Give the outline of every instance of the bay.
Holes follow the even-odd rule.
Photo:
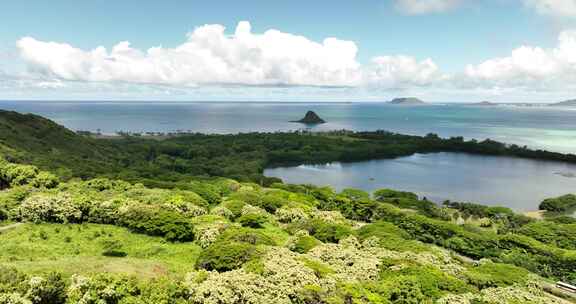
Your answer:
[[[334,163],[318,165],[303,165],[296,167],[267,168],[264,173],[266,176],[282,178],[284,182],[299,184],[329,185],[339,191],[345,188],[356,188],[371,192],[381,188],[389,188],[414,192],[435,202],[440,203],[446,200],[503,206],[519,211],[537,210],[539,204],[543,199],[576,192],[576,165],[558,162],[494,156],[487,156],[445,152],[443,153],[419,154],[400,158],[348,163]]]

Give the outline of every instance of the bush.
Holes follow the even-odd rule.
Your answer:
[[[258,228],[262,228],[267,221],[267,217],[265,215],[261,214],[254,213],[251,213],[243,215],[238,219],[238,221],[243,227]]]
[[[415,194],[410,192],[398,191],[390,189],[379,189],[381,190],[376,190],[373,194],[375,200],[380,201],[387,201],[388,199],[397,198],[401,198],[413,200],[418,200],[418,196]]]
[[[393,238],[409,239],[410,235],[405,231],[388,222],[379,221],[371,224],[366,225],[360,228],[357,232],[358,237],[362,240],[367,239],[371,237],[376,237],[380,239],[388,239]]]
[[[345,188],[347,189],[343,189],[339,195],[343,196],[344,197],[353,201],[365,201],[370,199],[370,195],[365,191],[357,189],[351,188]]]
[[[226,208],[231,211],[234,217],[235,218],[240,216],[242,212],[242,209],[248,204],[245,202],[240,200],[234,199],[230,200],[228,200],[224,202],[223,202],[221,206]]]
[[[481,289],[492,287],[503,287],[519,283],[525,283],[529,278],[529,272],[525,269],[510,265],[494,263],[488,261],[481,264],[481,265],[473,268],[466,273],[467,278],[469,283],[476,286]]]
[[[142,233],[155,236],[162,236],[171,241],[192,241],[194,238],[194,226],[188,219],[176,212],[171,211],[167,211],[149,206],[143,205],[132,205],[122,216],[122,224],[132,230],[136,232]]]
[[[72,282],[69,290],[67,303],[100,303],[115,304],[122,303],[123,300],[132,296],[137,296],[140,292],[135,278],[127,278],[127,277],[101,273],[89,278],[77,275],[72,275]]]
[[[27,276],[16,269],[17,268],[0,265],[0,294],[7,293],[24,293],[27,289]]]
[[[218,240],[220,242],[238,242],[245,243],[253,245],[276,245],[272,238],[269,237],[260,231],[248,228],[238,228],[232,227],[225,230],[220,236]]]
[[[315,247],[321,244],[322,243],[315,238],[311,236],[300,236],[291,244],[290,249],[291,250],[295,252],[303,254],[306,253]]]
[[[54,175],[50,173],[42,171],[37,174],[35,178],[31,181],[32,186],[39,188],[52,188],[56,187],[59,183],[59,182],[58,178]]]
[[[219,189],[215,186],[210,184],[197,182],[192,182],[188,188],[197,194],[205,200],[208,204],[213,205],[218,205],[221,201],[221,197]]]
[[[60,273],[51,272],[46,278],[36,277],[31,278],[28,283],[28,290],[26,294],[27,298],[31,299],[34,304],[61,304],[65,303],[66,297],[66,285]]]
[[[82,218],[82,213],[78,205],[74,204],[71,197],[66,194],[40,194],[28,198],[21,204],[20,211],[23,220],[34,222],[73,223],[81,222]]]
[[[102,241],[103,250],[102,253],[103,256],[116,257],[125,257],[127,254],[123,251],[123,247],[122,243],[118,240],[114,239],[106,239]]]
[[[343,239],[352,234],[352,230],[348,227],[344,225],[332,223],[328,223],[321,220],[311,220],[305,223],[303,228],[309,232],[313,236],[317,239],[323,242],[329,242],[336,243]]]
[[[258,252],[255,246],[250,244],[237,242],[226,242],[220,241],[211,245],[200,254],[197,261],[197,267],[209,270],[215,270],[219,272],[228,271],[240,268],[243,264],[257,256]]]

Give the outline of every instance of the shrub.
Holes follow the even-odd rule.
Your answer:
[[[218,240],[220,242],[237,242],[246,243],[254,245],[275,245],[275,242],[269,237],[260,231],[258,230],[247,228],[240,228],[232,227],[225,230],[220,236]]]
[[[249,214],[242,215],[238,220],[238,221],[243,227],[258,228],[262,228],[267,221],[267,217],[266,216],[262,214],[252,213],[247,213]]]
[[[495,263],[488,261],[483,262],[480,266],[475,267],[466,273],[467,279],[469,283],[476,286],[481,289],[492,287],[502,287],[512,285],[518,283],[525,283],[529,278],[529,273],[527,270],[511,265]]]
[[[28,290],[26,293],[26,298],[31,299],[34,304],[61,304],[65,303],[66,297],[66,285],[60,273],[51,272],[46,278],[38,277],[32,277],[28,282]]]
[[[311,220],[306,223],[303,226],[309,233],[317,239],[323,242],[329,242],[336,243],[341,240],[352,234],[352,230],[347,226],[339,224],[331,223],[326,222],[321,220]]]
[[[358,230],[357,233],[358,237],[362,240],[364,240],[372,237],[376,237],[380,239],[397,239],[395,238],[407,239],[411,236],[405,231],[388,222],[379,221],[371,224],[365,225]]]
[[[37,174],[35,178],[31,181],[32,186],[39,188],[53,188],[57,186],[59,182],[58,178],[54,175],[50,173],[42,171]]]
[[[192,182],[188,188],[197,194],[205,200],[208,204],[212,205],[216,205],[220,203],[222,198],[221,197],[219,189],[215,186],[207,183],[196,182]]]
[[[187,203],[195,205],[204,208],[208,208],[209,204],[206,200],[196,193],[191,191],[177,191],[176,193],[168,197],[168,199],[164,202],[170,204],[179,205]]]
[[[221,206],[226,208],[231,211],[234,217],[238,217],[242,214],[242,209],[248,204],[245,202],[240,200],[232,199],[233,200],[228,200],[224,202],[223,202]]]
[[[20,208],[20,212],[23,220],[34,222],[48,222],[65,223],[69,222],[76,223],[81,221],[82,217],[82,213],[78,205],[74,204],[70,196],[66,194],[39,194],[28,198],[23,202]]]
[[[16,292],[23,293],[27,288],[27,276],[13,267],[11,267],[0,265],[0,294],[7,293],[18,293]]]
[[[292,223],[301,222],[307,220],[309,217],[302,209],[298,208],[290,208],[282,207],[284,208],[277,209],[275,213],[276,216],[278,220],[279,221],[283,223]]]
[[[122,303],[122,300],[132,296],[137,296],[140,292],[135,278],[128,278],[123,276],[119,276],[102,273],[89,278],[77,275],[72,275],[72,283],[68,290],[68,296],[67,303],[100,303],[115,304]]]
[[[227,242],[219,241],[209,246],[209,247],[202,251],[197,260],[197,267],[209,270],[215,270],[220,272],[233,270],[241,267],[246,262],[257,256],[258,252],[255,246],[250,244],[237,242]]]
[[[376,190],[373,194],[375,200],[380,201],[385,201],[389,199],[396,198],[401,198],[413,200],[418,200],[418,196],[416,194],[409,192],[399,191],[388,189],[379,189],[381,190]]]
[[[116,257],[125,257],[127,254],[123,251],[123,247],[122,243],[118,240],[114,239],[106,239],[102,241],[102,245],[103,249],[102,254],[103,256]]]
[[[0,303],[5,304],[32,304],[32,302],[25,298],[25,297],[18,293],[0,293]]]
[[[194,238],[194,227],[188,219],[176,212],[159,209],[144,205],[132,205],[126,212],[122,214],[122,224],[132,230],[137,232],[155,236],[162,236],[171,241],[192,241]]]
[[[231,219],[234,217],[234,213],[232,211],[225,207],[221,206],[218,206],[210,210],[210,214],[219,216],[223,217],[227,219]]]
[[[308,235],[303,235],[305,236],[300,236],[295,239],[293,243],[290,244],[289,249],[295,252],[303,254],[305,253],[322,243],[313,237]]]

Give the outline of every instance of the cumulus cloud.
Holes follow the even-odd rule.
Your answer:
[[[484,85],[510,87],[522,87],[529,86],[533,88],[538,87],[544,89],[551,89],[559,87],[574,86],[576,79],[576,31],[565,31],[559,34],[558,44],[555,48],[549,49],[545,49],[540,47],[524,46],[514,49],[508,57],[496,58],[485,61],[477,65],[468,65],[465,70],[465,75],[471,81],[479,85]]]
[[[416,15],[445,12],[455,8],[456,7],[461,4],[461,0],[395,0],[395,5],[398,10],[406,14],[412,15]]]
[[[535,9],[539,13],[545,15],[572,17],[576,17],[576,0],[524,0],[524,4],[528,7]]]
[[[144,51],[132,48],[129,42],[120,42],[110,50],[101,46],[91,50],[83,50],[65,43],[39,41],[31,37],[22,38],[16,43],[21,55],[34,71],[66,80],[103,82],[110,81],[118,81],[186,86],[211,85],[244,85],[265,86],[269,85],[324,86],[356,86],[361,79],[360,66],[356,59],[358,49],[354,42],[328,38],[320,43],[312,41],[304,37],[271,29],[261,34],[253,34],[249,22],[240,22],[233,35],[226,35],[223,25],[207,25],[199,27],[189,34],[186,42],[174,48],[154,47]]]
[[[383,56],[375,57],[372,61],[372,65],[366,73],[367,83],[377,87],[390,88],[404,88],[418,86],[426,86],[446,80],[448,76],[440,72],[438,67],[430,58],[420,61],[413,57],[401,55],[396,56]]]

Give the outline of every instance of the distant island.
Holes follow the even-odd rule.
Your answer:
[[[497,105],[499,104],[488,101],[481,101],[483,102],[472,103],[467,105],[478,106],[499,106]]]
[[[293,122],[308,124],[322,124],[327,122],[321,118],[313,111],[308,111],[305,115],[305,117],[299,120],[295,121],[290,121]]]
[[[550,104],[550,106],[555,106],[572,107],[576,107],[576,99],[571,99],[573,100],[568,100],[560,102]]]
[[[423,101],[417,98],[413,97],[407,97],[403,98],[396,98],[388,102],[389,104],[398,105],[423,105],[427,104]]]

